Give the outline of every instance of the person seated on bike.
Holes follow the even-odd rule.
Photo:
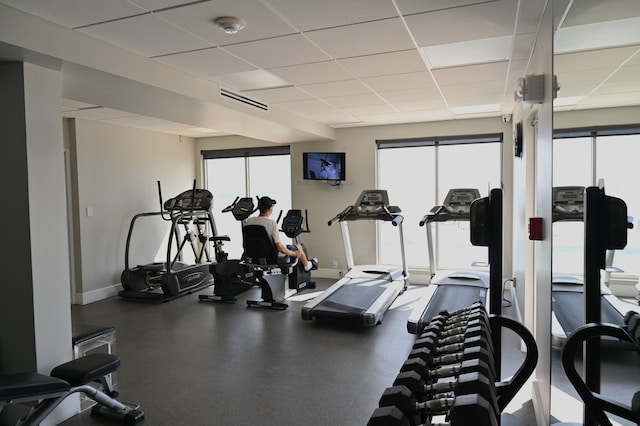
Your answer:
[[[259,215],[250,217],[244,221],[244,225],[259,225],[263,226],[271,237],[277,250],[281,255],[295,257],[299,259],[303,266],[305,271],[313,269],[317,269],[318,262],[317,258],[308,259],[300,243],[294,246],[293,244],[285,245],[280,240],[277,222],[270,218],[273,211],[273,207],[276,203],[276,201],[267,196],[259,197],[258,204]]]

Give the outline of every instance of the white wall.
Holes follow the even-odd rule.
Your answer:
[[[138,213],[148,211],[159,211],[159,205],[156,181],[161,180],[163,195],[165,199],[191,188],[196,174],[196,164],[194,160],[195,144],[194,139],[112,125],[96,121],[74,120],[70,125],[70,142],[73,148],[72,164],[75,175],[74,202],[77,214],[74,227],[76,252],[80,254],[80,259],[76,259],[76,302],[87,303],[114,295],[120,290],[120,274],[124,268],[125,242],[131,218]],[[87,209],[92,210],[92,216],[88,215]]]

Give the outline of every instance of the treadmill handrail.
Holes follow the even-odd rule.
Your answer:
[[[328,226],[330,226],[334,223],[338,221],[341,221],[343,217],[347,215],[353,208],[355,206],[351,205],[346,208],[328,221]]]

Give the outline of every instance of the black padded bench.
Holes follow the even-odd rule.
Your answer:
[[[40,401],[34,408],[13,424],[26,425],[38,425],[67,397],[73,393],[81,392],[98,403],[92,410],[92,414],[99,415],[105,415],[119,420],[124,424],[129,425],[134,424],[144,419],[144,413],[138,409],[129,407],[115,399],[116,394],[109,386],[105,386],[105,393],[90,386],[90,382],[105,382],[105,376],[116,371],[120,365],[120,357],[113,354],[97,353],[87,355],[60,365],[53,369],[50,376],[37,373],[20,373],[0,375],[0,414],[6,406],[21,402]]]

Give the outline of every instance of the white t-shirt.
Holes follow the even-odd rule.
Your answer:
[[[264,216],[252,216],[245,220],[244,225],[261,225],[266,228],[267,232],[271,237],[274,243],[275,244],[280,243],[278,227],[276,222],[272,219],[268,217]]]

